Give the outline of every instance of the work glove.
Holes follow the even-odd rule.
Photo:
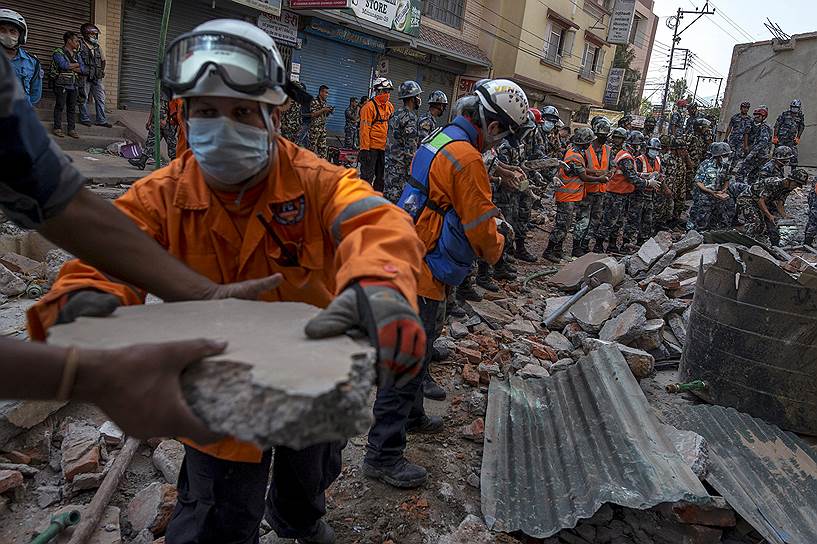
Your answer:
[[[379,388],[401,387],[419,374],[426,347],[426,335],[421,320],[403,295],[389,282],[361,281],[347,288],[306,325],[305,332],[309,338],[318,339],[341,335],[352,329],[361,329],[367,334],[377,353],[378,366],[377,379]]]
[[[120,304],[119,298],[111,294],[89,289],[85,290],[76,291],[68,295],[68,300],[65,305],[61,308],[57,319],[56,324],[65,324],[70,323],[81,317],[106,317],[113,313]]]
[[[496,216],[495,220],[498,230],[507,240],[511,240],[515,238],[515,233],[513,227],[505,220]]]
[[[646,181],[647,188],[648,187],[652,189],[656,189],[660,187],[661,186],[661,182],[656,179],[650,179]]]

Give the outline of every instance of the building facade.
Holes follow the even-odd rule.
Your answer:
[[[607,31],[614,0],[553,0],[546,2],[535,0],[499,0],[484,12],[484,31],[480,38],[480,45],[490,56],[494,66],[494,77],[509,77],[522,85],[534,105],[550,104],[556,106],[566,122],[588,106],[602,104],[608,74],[614,58],[614,46],[606,42]]]
[[[635,57],[630,67],[640,72],[641,76],[637,96],[642,97],[644,89],[651,58],[652,51],[655,41],[658,23],[658,18],[653,10],[654,0],[638,0],[636,4],[636,10],[629,41],[630,45],[635,53]]]

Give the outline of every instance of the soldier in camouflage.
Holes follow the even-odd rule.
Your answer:
[[[668,133],[671,136],[678,137],[684,135],[685,120],[684,110],[687,106],[687,101],[683,99],[679,99],[676,103],[676,108],[671,115],[669,120]]]
[[[518,187],[513,188],[506,184],[499,182],[493,184],[493,192],[494,204],[499,208],[507,222],[516,230],[519,224],[519,212],[520,192]],[[496,158],[501,164],[519,168],[523,161],[524,143],[519,139],[526,131],[520,130],[515,133],[504,138],[496,149]],[[512,267],[507,266],[506,260],[508,256],[512,254],[513,244],[505,243],[505,258],[494,266],[494,279],[515,279],[516,275]],[[478,284],[481,284],[478,278]]]
[[[700,232],[712,229],[718,223],[725,214],[724,203],[730,198],[727,191],[729,186],[729,161],[731,154],[731,147],[725,142],[712,143],[709,152],[711,158],[705,160],[700,164],[695,177],[696,184],[693,193],[693,202],[687,225],[688,230],[694,229]]]
[[[281,125],[281,133],[283,137],[293,142],[296,142],[303,123],[302,106],[297,101],[292,98],[288,98],[287,102],[282,106]],[[305,93],[306,89],[302,83],[294,81],[292,83],[298,87]]]
[[[755,179],[757,171],[767,162],[769,156],[773,135],[771,127],[766,122],[768,115],[768,110],[765,106],[761,106],[753,112],[753,124],[749,138],[749,150],[737,173],[737,179],[744,181]]]
[[[664,159],[663,166],[665,174],[665,183],[671,194],[665,201],[665,210],[663,214],[665,225],[670,228],[686,226],[681,219],[685,206],[688,182],[688,171],[692,164],[687,148],[686,140],[682,138],[672,138],[670,142],[670,152]]]
[[[178,116],[178,112],[170,107],[170,103],[172,98],[169,91],[163,88],[160,94],[160,123],[159,138],[165,140],[167,147],[169,157],[172,161],[176,157],[177,135],[179,121]],[[128,159],[128,162],[141,170],[145,169],[148,158],[153,157],[156,138],[156,132],[153,121],[153,116],[151,112],[146,123],[147,132],[147,136],[141,156],[133,159]]]
[[[357,138],[356,134],[359,126],[359,110],[357,98],[351,96],[349,107],[345,110],[344,143],[344,147],[348,149],[353,149],[357,147],[356,142]]]
[[[328,105],[327,101],[329,94],[329,88],[325,85],[320,85],[318,96],[314,98],[310,105],[309,112],[309,138],[310,144],[309,149],[322,158],[327,159],[328,155],[327,137],[326,124],[328,116],[333,113],[334,107]]]
[[[385,168],[385,185],[384,196],[393,203],[397,203],[402,193],[404,186],[409,181],[411,163],[419,146],[418,127],[418,110],[420,106],[422,89],[416,81],[408,80],[401,84],[398,91],[398,96],[404,104],[394,114],[389,121],[390,129],[390,144],[386,155]]]
[[[589,251],[589,242],[594,239],[602,221],[604,194],[606,190],[606,183],[590,183],[585,185],[585,195],[578,208],[574,231],[573,256],[580,257]],[[608,138],[612,131],[612,124],[606,117],[598,116],[591,120],[591,127],[595,135],[595,139],[586,151],[587,168],[590,174],[609,176],[614,157],[607,143]],[[599,166],[601,170],[596,170],[594,166]],[[586,220],[586,228],[582,228]],[[607,160],[603,160],[606,154]]]
[[[808,189],[808,218],[805,230],[804,244],[813,246],[817,235],[817,181]]]
[[[739,159],[744,157],[748,151],[749,143],[749,134],[751,130],[753,121],[752,117],[748,115],[750,104],[749,102],[743,102],[740,106],[740,112],[733,115],[730,120],[724,139],[729,143],[733,151],[735,160]]]
[[[420,117],[418,124],[418,137],[420,144],[432,133],[436,130],[437,126],[436,119],[442,117],[448,105],[448,97],[442,90],[436,90],[429,95],[429,104],[428,111],[425,116]]]
[[[694,133],[698,127],[698,120],[703,119],[703,114],[698,111],[697,103],[692,103],[687,106],[687,111],[688,115],[685,123],[684,130],[684,135],[689,135]]]
[[[806,184],[809,179],[808,173],[802,169],[794,169],[788,177],[769,177],[759,180],[744,191],[738,198],[738,208],[743,217],[745,233],[761,242],[768,243],[775,246],[779,245],[780,239],[779,229],[776,224],[777,216],[781,219],[789,219],[785,211],[785,202],[788,196],[793,190]]]
[[[793,155],[791,148],[781,145],[776,148],[772,155],[771,159],[760,168],[754,178],[747,181],[751,184],[767,178],[783,178],[785,174],[785,169],[791,162]]]
[[[692,132],[686,136],[688,152],[692,165],[688,171],[687,186],[687,195],[691,194],[695,183],[694,178],[701,163],[704,159],[708,148],[705,137],[705,133],[709,131],[711,127],[711,123],[705,119],[700,119],[695,122],[696,127]]]
[[[788,147],[792,150],[793,156],[791,160],[791,164],[794,169],[798,164],[798,146],[805,127],[804,115],[802,111],[801,102],[798,98],[791,102],[790,109],[781,113],[776,122],[774,127],[773,144]]]
[[[628,135],[627,130],[623,128],[618,127],[612,131],[609,137],[610,138],[611,156],[614,158],[623,147]]]
[[[645,177],[659,182],[658,187],[654,184],[648,185],[641,191],[636,193],[635,197],[639,202],[638,206],[642,209],[638,222],[639,227],[638,234],[638,246],[654,235],[656,201],[663,196],[659,191],[664,188],[664,180],[663,169],[660,156],[661,144],[659,138],[651,138],[648,142],[644,154],[637,158],[637,170]]]

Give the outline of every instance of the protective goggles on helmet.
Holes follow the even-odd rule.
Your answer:
[[[237,92],[252,95],[263,95],[267,90],[279,87],[286,88],[287,79],[280,56],[269,50],[265,50],[254,43],[238,36],[208,31],[188,33],[177,38],[170,46],[162,66],[162,82],[177,94],[181,94],[194,88],[204,75],[212,76],[214,71],[218,73],[225,85]]]

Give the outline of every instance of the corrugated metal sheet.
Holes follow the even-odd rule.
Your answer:
[[[604,503],[610,502],[631,508],[644,509],[661,503],[682,500],[697,502],[708,496],[702,484],[683,461],[658,426],[644,395],[620,353],[613,347],[596,351],[573,367],[550,378],[524,380],[514,377],[507,381],[493,380],[490,386],[482,470],[482,511],[489,526],[497,531],[511,532],[519,530],[532,537],[545,538],[565,528],[574,528],[578,520],[591,517]]]
[[[682,411],[672,413],[667,416],[675,426],[696,432],[704,437],[709,443],[711,465],[707,480],[728,502],[747,521],[771,544],[814,544],[817,540],[817,454],[806,444],[794,435],[733,409],[720,406],[698,405]]]

